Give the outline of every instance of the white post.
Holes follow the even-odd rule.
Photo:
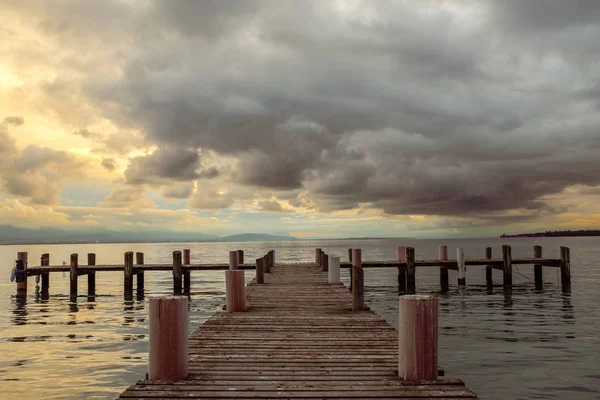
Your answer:
[[[461,286],[466,286],[466,267],[464,253],[464,249],[462,248],[457,248],[457,254],[458,276],[458,285]]]
[[[340,282],[340,257],[335,257],[331,256],[329,258],[328,281],[329,284],[339,284]]]

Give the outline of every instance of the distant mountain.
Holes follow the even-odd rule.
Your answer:
[[[242,242],[265,241],[294,241],[299,239],[292,236],[274,235],[254,233],[246,233],[242,234],[239,234],[223,237],[218,241],[231,242]]]
[[[532,233],[527,233],[508,235],[504,234],[500,236],[504,238],[513,237],[571,237],[594,236],[600,236],[600,230],[577,230],[575,231],[568,230],[564,231],[551,231]]]

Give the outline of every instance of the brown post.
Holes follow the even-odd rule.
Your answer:
[[[242,312],[246,311],[245,298],[245,271],[241,270],[229,270],[225,271],[226,283],[226,305],[228,313],[237,312]]]
[[[561,282],[563,290],[570,288],[571,281],[570,264],[570,249],[567,247],[561,246],[560,249],[561,265],[560,263],[561,277]]]
[[[447,266],[440,266],[440,282],[441,292],[447,292],[449,289],[449,274]],[[439,259],[444,261],[448,260],[447,246],[443,245],[438,247],[438,251],[439,255]]]
[[[351,266],[349,269],[349,280],[350,282],[349,287],[349,291],[352,291],[353,273],[353,261],[352,254],[353,250],[351,247],[349,250],[348,248],[349,260]]]
[[[16,276],[17,288],[17,292],[22,292],[22,294],[27,291],[27,278],[28,256],[28,252],[17,252],[17,267]]]
[[[316,248],[315,251],[315,263],[320,266],[321,264],[321,255],[322,249],[320,248]]]
[[[406,267],[404,266],[397,267],[398,293],[406,293]],[[400,262],[406,262],[406,246],[397,246],[397,260]]]
[[[237,250],[238,254],[238,261],[240,265],[244,264],[244,251],[242,250]]]
[[[505,288],[512,288],[512,263],[511,250],[511,246],[507,245],[502,245],[503,265],[503,284]]]
[[[269,263],[270,254],[268,253],[266,253],[264,257],[264,271],[265,273],[269,273],[271,272],[270,267],[270,261]]]
[[[88,289],[88,296],[93,296],[95,295],[96,287],[96,272],[94,271],[88,271],[87,273]],[[87,256],[87,265],[90,266],[95,266],[96,264],[96,254],[94,253],[88,253]]]
[[[143,295],[144,291],[144,270],[140,268],[140,269],[137,270],[137,284],[136,291],[138,295]],[[145,265],[144,264],[144,253],[140,252],[136,252],[136,265],[141,266]]]
[[[78,290],[78,255],[79,254],[75,253],[70,255],[70,296],[72,301],[77,298]]]
[[[171,296],[160,298],[151,298],[149,305],[149,371],[148,378],[152,380],[182,380],[188,377],[188,298],[183,296]]]
[[[129,251],[124,253],[124,291],[125,295],[130,295],[133,291],[133,251]]]
[[[239,265],[238,252],[235,250],[231,251],[229,251],[229,270],[237,270],[239,269]]]
[[[352,301],[352,311],[361,311],[365,309],[364,300],[364,272],[362,266],[362,258],[361,249],[353,249],[353,270]]]
[[[191,258],[190,249],[184,249],[183,252],[183,265],[187,265],[191,264]]]
[[[328,254],[324,254],[322,257],[322,266],[321,271],[324,272],[328,272],[329,262],[329,256]]]
[[[49,273],[47,272],[41,274],[41,289],[42,295],[47,294],[48,294],[49,290]],[[49,266],[50,264],[49,265],[50,258],[49,253],[46,253],[41,255],[41,266]]]
[[[399,339],[398,378],[407,381],[415,381],[420,380],[433,381],[437,380],[438,372],[438,299],[433,296],[409,295],[399,297],[399,323],[398,335]]]
[[[270,274],[271,270],[271,269],[274,265],[274,253],[272,250],[268,252],[268,271]]]
[[[178,295],[182,293],[182,279],[183,275],[182,262],[182,251],[173,251],[173,285],[174,295]]]
[[[543,284],[543,282],[542,265],[538,264],[534,264],[534,276],[535,288],[538,290],[542,290]],[[542,246],[536,245],[534,247],[534,258],[542,258]]]
[[[458,248],[457,249],[457,256],[458,278],[458,287],[462,287],[466,286],[466,266],[464,252],[464,248],[460,247]]]
[[[184,271],[183,269],[183,290],[185,293],[189,293],[191,289],[191,273],[189,269],[185,269]],[[191,264],[191,260],[190,249],[184,249],[183,252],[183,265],[187,266]]]
[[[415,256],[415,249],[412,247],[406,247],[406,252],[407,274],[407,293],[414,294],[416,290],[416,279]]]
[[[256,283],[259,284],[263,284],[264,282],[264,258],[258,258],[260,259],[256,259]]]
[[[491,265],[487,265],[489,266],[486,266],[486,286],[489,288],[493,287],[493,283],[492,274],[493,269]],[[486,259],[488,260],[492,259],[492,247],[486,247]]]

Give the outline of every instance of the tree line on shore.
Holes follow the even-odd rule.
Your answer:
[[[512,234],[503,234],[500,236],[504,238],[509,237],[564,237],[595,236],[600,236],[600,230],[564,230],[560,231],[549,231],[532,233]]]

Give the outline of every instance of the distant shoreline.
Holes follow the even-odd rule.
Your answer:
[[[575,231],[567,230],[565,231],[548,231],[544,232],[528,233],[516,234],[510,235],[504,234],[499,237],[503,238],[524,237],[589,237],[600,236],[600,230],[579,230]]]

